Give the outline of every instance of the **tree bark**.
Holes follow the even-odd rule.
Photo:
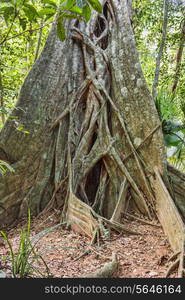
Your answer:
[[[159,171],[169,188],[165,150],[161,126],[155,106],[141,69],[130,20],[127,2],[118,0],[110,1],[103,2],[103,14],[99,15],[94,12],[90,22],[66,21],[67,38],[63,43],[57,38],[55,25],[52,29],[42,53],[33,66],[22,87],[17,105],[5,125],[0,136],[0,146],[14,168],[16,173],[8,173],[0,179],[0,224],[10,223],[23,214],[29,206],[36,215],[48,205],[56,205],[63,210],[63,218],[72,221],[78,229],[83,229],[91,236],[103,222],[119,230],[128,230],[117,222],[120,213],[125,207],[136,210],[152,219],[156,215],[155,198],[155,167]],[[16,130],[17,124],[21,124],[29,134]],[[78,224],[75,220],[81,220]]]

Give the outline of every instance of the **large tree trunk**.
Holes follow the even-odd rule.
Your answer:
[[[42,54],[37,60],[27,77],[22,87],[17,105],[2,131],[0,141],[1,152],[14,168],[16,173],[9,173],[0,179],[0,223],[10,223],[25,212],[29,205],[33,213],[37,214],[49,203],[63,208],[63,217],[69,219],[73,215],[72,222],[80,217],[79,211],[85,210],[84,219],[94,228],[98,224],[89,216],[102,216],[110,219],[113,225],[118,226],[120,211],[130,207],[152,218],[156,213],[156,185],[154,169],[161,174],[165,183],[169,188],[165,151],[161,126],[156,109],[142,72],[137,53],[126,1],[113,0],[115,1],[102,1],[104,5],[102,16],[95,13],[88,24],[76,21],[66,21],[67,38],[64,43],[58,39],[54,25],[49,36]],[[21,124],[29,134],[16,130],[17,124]],[[84,225],[84,231],[91,236],[91,230],[86,230]]]

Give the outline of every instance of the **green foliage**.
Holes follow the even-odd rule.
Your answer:
[[[181,147],[183,146],[181,144],[177,146],[173,154],[173,155],[168,158],[169,162],[175,166],[177,168],[184,172],[185,172],[185,147]]]
[[[57,32],[58,36],[62,42],[63,41],[64,41],[66,37],[64,24],[63,23],[63,18],[59,18],[57,24]]]
[[[169,6],[167,33],[167,37],[161,61],[158,91],[158,96],[156,102],[156,106],[162,123],[162,127],[164,135],[164,141],[167,148],[168,158],[171,163],[175,163],[178,167],[182,168],[184,157],[185,148],[184,141],[184,135],[183,130],[185,122],[185,84],[184,86],[185,76],[184,68],[185,64],[184,55],[183,56],[180,76],[176,93],[172,95],[171,89],[173,84],[176,64],[176,57],[180,41],[185,9],[185,2],[169,1],[170,7]],[[133,0],[133,6],[134,10],[132,23],[134,30],[141,63],[144,74],[149,87],[151,90],[153,84],[156,60],[162,36],[163,14],[163,7],[164,1],[146,0],[141,1]]]
[[[168,158],[169,162],[174,164],[177,167],[182,170],[184,170],[185,164],[185,142],[184,138],[185,134],[185,124],[182,122],[183,118],[179,122],[179,116],[182,115],[181,106],[179,106],[177,101],[172,94],[165,90],[161,88],[159,91],[156,101],[156,107],[160,118],[162,122],[162,128],[164,136],[164,141],[167,148],[171,150],[171,154],[168,150]]]
[[[91,5],[93,9],[97,11],[98,13],[102,13],[102,8],[101,3],[97,0],[87,0],[87,2]]]
[[[102,13],[102,7],[101,3],[97,0],[70,0],[62,1],[64,0],[59,1],[53,0],[54,1],[48,0],[42,0],[37,3],[33,1],[29,0],[19,0],[15,1],[11,0],[10,1],[2,3],[0,7],[0,15],[2,15],[4,19],[7,24],[11,23],[11,28],[16,20],[16,19],[20,19],[19,20],[20,25],[24,31],[29,24],[30,23],[38,23],[40,18],[44,17],[46,21],[47,20],[52,17],[57,13],[64,18],[69,18],[69,16],[72,12],[73,18],[77,18],[82,17],[82,20],[89,21],[91,13],[91,7],[99,13]],[[11,30],[8,29],[7,34],[3,40],[1,40],[0,44],[5,43]],[[60,29],[58,30],[59,38],[61,37]],[[62,41],[64,36],[62,35]]]
[[[91,9],[88,3],[84,6],[83,5],[83,9],[81,10],[83,10],[83,14],[86,22],[88,22],[90,20],[91,14]]]
[[[92,11],[95,10],[100,14],[102,10],[99,0],[37,0],[1,0],[0,3],[0,77],[2,78],[3,100],[1,100],[0,113],[0,129],[3,125],[3,122],[11,112],[17,100],[20,88],[26,75],[44,46],[48,33],[55,19],[57,22],[57,33],[60,40],[64,41],[66,37],[65,27],[64,24],[66,19],[76,19],[80,21],[88,22],[90,19]],[[1,93],[1,85],[0,87],[0,95]]]
[[[150,88],[152,87],[155,69],[156,58],[161,40],[162,35],[163,9],[163,0],[156,1],[154,0],[142,0],[144,1],[133,0],[133,6],[134,10],[133,19],[133,24],[136,40],[137,46],[140,56],[141,63],[148,84]],[[178,48],[181,31],[181,25],[184,17],[185,5],[181,4],[175,5],[173,3],[174,1],[169,0],[170,4],[169,12],[168,17],[167,38],[162,58],[159,82],[159,86],[167,89],[171,87],[173,81],[173,77],[175,68],[177,48]]]
[[[160,87],[158,93],[156,101],[156,107],[161,120],[173,120],[177,118],[177,117],[180,113],[180,108],[176,100],[177,99],[174,99],[171,93],[164,87]]]
[[[17,251],[16,253],[13,249],[12,244],[6,233],[4,231],[0,231],[0,233],[4,240],[6,242],[10,252],[11,262],[11,268],[12,274],[14,278],[21,278],[28,277],[34,274],[37,274],[44,278],[44,275],[39,269],[34,267],[34,262],[40,260],[44,264],[47,275],[47,277],[50,277],[50,273],[49,269],[42,256],[38,255],[35,250],[35,246],[32,246],[32,244],[30,238],[30,229],[31,225],[30,210],[28,210],[28,218],[27,227],[26,229],[21,231],[19,241],[19,246]]]

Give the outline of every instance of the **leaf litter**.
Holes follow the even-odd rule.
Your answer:
[[[155,227],[147,224],[143,224],[136,220],[133,221],[124,219],[123,221],[129,223],[132,228],[140,231],[143,235],[130,235],[123,233],[119,234],[115,232],[112,232],[110,240],[100,242],[100,244],[90,245],[90,241],[88,237],[82,235],[74,232],[64,226],[59,226],[42,236],[36,245],[36,251],[43,257],[49,268],[52,277],[57,278],[70,278],[81,277],[86,274],[94,271],[102,266],[107,262],[109,262],[113,252],[117,254],[118,260],[118,270],[113,276],[117,278],[161,278],[165,277],[166,271],[171,263],[168,260],[173,253],[161,227]],[[59,223],[57,213],[36,217],[32,217],[31,226],[31,236],[33,237],[40,232]],[[1,237],[0,239],[0,269],[7,274],[7,277],[12,277],[9,256],[9,251]],[[15,225],[5,229],[12,243],[14,249],[18,249],[19,240],[21,229],[25,228],[27,219],[23,219]],[[45,267],[37,261],[33,266],[43,272]],[[177,277],[177,273],[173,272],[170,277]],[[33,273],[33,277],[37,277]]]

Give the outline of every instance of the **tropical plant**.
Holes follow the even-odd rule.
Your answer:
[[[10,256],[12,276],[15,278],[21,278],[28,277],[35,274],[36,276],[37,274],[44,278],[44,275],[38,268],[34,266],[35,261],[39,261],[40,260],[44,264],[47,277],[51,277],[50,271],[45,261],[42,256],[36,253],[35,246],[37,244],[32,245],[30,238],[30,227],[31,225],[30,210],[28,210],[28,218],[27,227],[26,229],[21,231],[19,241],[19,246],[17,251],[14,251],[12,244],[6,233],[4,231],[0,231],[0,233],[4,240],[6,242],[10,252]]]
[[[162,128],[164,136],[164,141],[167,148],[168,160],[178,168],[180,169],[184,169],[185,163],[184,161],[185,157],[185,142],[184,138],[185,130],[185,124],[182,122],[183,118],[180,121],[179,117],[183,115],[182,106],[178,106],[178,104],[173,96],[173,94],[161,88],[156,99],[156,106],[160,119],[162,123]]]

